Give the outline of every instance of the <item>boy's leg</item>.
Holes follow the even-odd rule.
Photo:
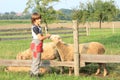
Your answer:
[[[31,68],[31,73],[32,71],[33,75],[38,75],[39,73],[39,68],[41,60],[41,53],[37,53],[33,52],[33,56]]]

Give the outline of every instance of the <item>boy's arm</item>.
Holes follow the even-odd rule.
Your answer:
[[[52,35],[49,34],[46,34],[46,36],[40,35],[42,34],[37,34],[39,40],[43,40],[48,38]]]

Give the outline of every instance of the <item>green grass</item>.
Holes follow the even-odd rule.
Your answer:
[[[17,24],[30,24],[31,23],[30,20],[0,20],[0,26],[6,25]]]
[[[96,68],[97,68],[97,65],[91,64],[90,66],[86,66],[86,67],[81,69],[80,74],[81,75],[77,77],[73,76],[68,76],[68,74],[67,73],[62,75],[58,74],[54,72],[49,74],[46,74],[41,77],[41,80],[120,80],[120,76],[119,78],[120,72],[120,64],[107,64],[107,68],[109,72],[109,75],[106,77],[101,77],[101,75],[99,76],[94,76],[93,73],[94,73]],[[83,36],[79,37],[79,43],[93,42],[94,41],[99,42],[105,45],[106,49],[106,53],[104,54],[110,54],[108,55],[112,54],[112,55],[116,54],[120,55],[120,29],[116,29],[116,31],[113,35],[110,28],[107,32],[105,30],[107,29],[92,29],[89,31],[91,31],[89,36]],[[16,41],[1,41],[0,44],[0,58],[5,59],[15,59],[16,55],[20,52],[25,50],[29,48],[31,40],[18,40]],[[34,78],[30,78],[27,72],[4,72],[4,67],[0,67],[0,79],[3,80],[37,80]],[[63,41],[67,43],[73,43],[73,38],[64,38]],[[45,40],[45,42],[49,42],[51,40]]]
[[[0,56],[2,58],[6,58],[10,59],[11,58],[15,59],[16,55],[20,52],[25,50],[25,49],[29,48],[30,44],[30,40],[21,40],[13,41],[15,40],[11,41],[1,41],[0,44],[1,55]]]
[[[18,38],[27,37],[31,37],[31,35],[29,34],[25,35],[27,34],[22,35],[22,34],[18,35],[13,35],[9,36],[11,35],[5,36],[0,36],[0,38]]]
[[[64,75],[54,73],[48,74],[49,73],[42,75],[40,78],[40,80],[119,80],[120,78],[119,77],[109,76],[105,77],[99,76],[88,75],[80,74],[80,76],[76,76],[72,75],[73,76],[69,76],[66,74],[62,74]],[[1,67],[0,70],[1,70],[0,73],[0,79],[3,80],[36,80],[36,78],[31,78],[27,72],[6,72],[2,71],[4,70],[4,67]]]

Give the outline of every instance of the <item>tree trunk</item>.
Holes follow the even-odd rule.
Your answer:
[[[48,25],[46,20],[44,21],[45,23],[45,34],[49,33],[48,32]]]
[[[99,25],[100,30],[101,28],[102,20],[100,18]]]
[[[102,20],[103,16],[102,12],[99,16],[100,20],[99,21],[99,28],[101,29]]]

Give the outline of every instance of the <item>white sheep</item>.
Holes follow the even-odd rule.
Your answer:
[[[59,35],[52,35],[50,38],[55,44],[59,54],[62,61],[73,61],[74,59],[73,54],[74,56],[74,52],[73,48],[74,50],[73,44],[65,44],[61,39]],[[79,50],[81,54],[85,53],[90,54],[98,54],[96,55],[100,54],[104,54],[105,50],[104,46],[100,43],[96,42],[89,42],[91,43],[87,43],[79,44]],[[100,67],[102,66],[104,69],[104,74],[102,75],[106,76],[107,74],[107,72],[105,64],[99,63],[99,66],[96,73],[94,74],[98,75],[100,72]],[[69,68],[69,74],[70,76],[72,72],[72,68]]]

